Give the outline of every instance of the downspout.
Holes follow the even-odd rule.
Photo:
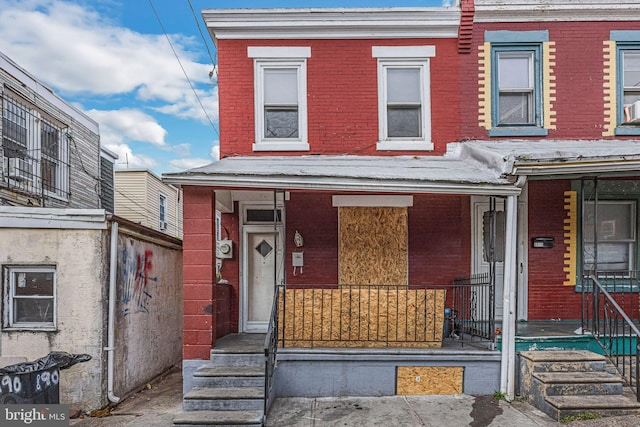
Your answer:
[[[505,237],[505,255],[503,277],[503,319],[502,342],[500,390],[510,402],[515,396],[515,332],[517,273],[517,248],[518,196],[511,195],[507,197],[505,209],[506,216]],[[520,176],[515,184],[518,188],[522,188],[526,182],[526,176]]]
[[[113,389],[114,387],[114,357],[115,325],[116,286],[117,262],[118,223],[111,218],[110,264],[109,277],[108,324],[108,341],[107,346],[103,350],[107,351],[108,377],[108,400],[113,403],[118,403],[121,399],[114,395]]]

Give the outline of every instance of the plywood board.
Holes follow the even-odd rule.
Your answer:
[[[407,207],[339,207],[339,278],[340,284],[407,284],[408,276],[408,254],[407,250],[408,230]]]
[[[444,317],[445,289],[409,289],[384,286],[344,286],[339,288],[289,288],[280,296],[280,332],[285,341],[285,346],[322,347],[441,347]]]
[[[423,395],[446,394],[461,394],[463,391],[463,367],[455,367],[439,366],[435,367],[415,366],[398,366],[397,373],[396,393],[399,395]]]

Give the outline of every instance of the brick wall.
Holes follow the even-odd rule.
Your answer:
[[[215,307],[213,295],[213,284],[215,280],[215,198],[213,189],[205,187],[196,187],[184,186],[184,200],[183,277],[184,284],[183,293],[184,303],[183,360],[198,359],[208,359],[210,350],[213,345],[216,327],[215,322]]]
[[[529,238],[538,237],[553,237],[555,241],[555,247],[551,249],[533,249],[529,243],[528,256],[528,290],[529,304],[528,308],[529,320],[568,319],[580,319],[581,299],[574,287],[562,285],[567,275],[563,271],[566,246],[564,242],[564,221],[566,214],[564,207],[564,191],[570,190],[570,180],[558,180],[556,181],[534,181],[529,184],[529,230]]]
[[[552,106],[556,116],[556,129],[548,132],[546,139],[601,139],[605,124],[604,69],[603,42],[609,39],[610,30],[622,30],[637,29],[637,23],[621,22],[567,22],[557,23],[551,22],[509,23],[505,22],[496,24],[475,23],[474,27],[471,54],[461,56],[461,89],[464,94],[461,113],[462,123],[461,133],[465,139],[488,139],[487,131],[479,126],[478,115],[478,78],[479,74],[478,53],[478,46],[484,42],[484,32],[494,30],[530,31],[549,30],[549,42],[555,42],[555,63],[552,67],[555,78],[556,99]],[[504,139],[509,137],[496,138],[492,136],[492,140]],[[616,140],[629,137],[616,136]],[[529,137],[529,139],[539,139],[542,137]]]
[[[249,155],[274,155],[270,152],[252,153],[252,145],[255,141],[254,126],[254,110],[253,59],[247,57],[247,47],[263,45],[274,46],[311,46],[311,55],[307,63],[308,126],[310,152],[304,154],[398,154],[398,152],[377,152],[378,126],[377,59],[372,57],[372,45],[436,45],[436,56],[431,59],[431,74],[432,139],[436,150],[425,154],[442,154],[446,148],[446,143],[459,139],[459,102],[457,41],[453,39],[414,39],[386,40],[288,40],[284,41],[242,40],[220,40],[218,46],[219,58],[219,83],[221,156]]]

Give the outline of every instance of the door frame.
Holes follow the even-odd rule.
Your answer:
[[[517,320],[528,320],[528,271],[527,267],[528,251],[528,231],[527,186],[525,185],[518,199],[517,249]],[[470,201],[471,221],[471,270],[472,274],[477,272],[478,261],[482,256],[482,252],[478,250],[480,247],[476,237],[479,232],[478,227],[482,226],[476,222],[476,211],[479,204],[489,204],[489,196],[472,196]],[[501,318],[502,313],[495,312],[495,316]],[[504,283],[496,283],[496,286],[504,287]]]
[[[241,219],[240,244],[239,252],[240,254],[240,273],[238,319],[238,327],[240,333],[264,333],[265,331],[254,328],[247,328],[248,300],[249,270],[248,261],[249,259],[248,248],[249,235],[259,233],[274,234],[274,227],[273,222],[257,223],[246,224],[245,210],[248,208],[267,209],[273,209],[273,203],[250,202],[242,203],[239,203],[239,214]],[[282,268],[278,271],[281,275],[280,279],[284,279],[285,275],[284,269],[286,264],[284,258],[285,251],[284,244],[284,206],[278,203],[278,208],[281,209],[281,222],[276,225],[275,229],[278,235],[277,240],[276,263],[282,263]]]

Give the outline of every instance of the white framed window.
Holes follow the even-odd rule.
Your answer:
[[[4,267],[5,293],[4,328],[38,330],[52,330],[56,328],[56,271],[55,267],[39,266]]]
[[[307,80],[306,61],[311,55],[311,49],[307,47],[248,47],[248,56],[254,59],[254,92],[255,114],[255,143],[253,147],[253,151],[308,151],[309,147],[307,135]]]
[[[430,62],[431,57],[435,56],[435,46],[373,46],[372,51],[372,56],[378,58],[378,112],[379,140],[377,146],[377,150],[433,150],[433,144],[431,138]]]
[[[168,226],[167,221],[167,198],[165,195],[161,194],[159,196],[159,227],[161,231],[166,231]]]
[[[2,157],[3,184],[26,193],[41,194],[65,200],[68,198],[69,180],[68,149],[68,142],[64,132],[66,127],[17,98],[13,98],[5,94],[3,98]]]
[[[635,254],[637,245],[636,228],[636,201],[600,200],[597,203],[597,215],[595,215],[593,202],[585,203],[585,222],[583,227],[585,246],[583,250],[586,269],[593,269],[597,255],[597,270],[601,272],[627,271],[635,269]],[[594,225],[597,232],[597,239],[594,239]]]

